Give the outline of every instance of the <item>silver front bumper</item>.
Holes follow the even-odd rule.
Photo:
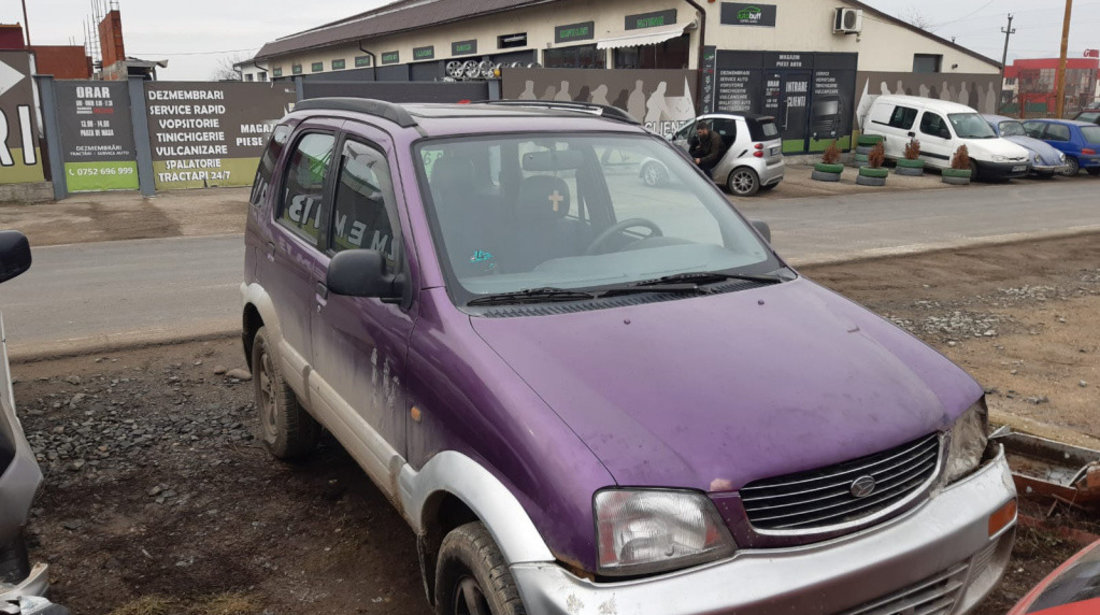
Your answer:
[[[735,613],[739,615],[821,615],[905,612],[911,602],[939,590],[942,615],[960,615],[968,611],[990,591],[1003,572],[1011,552],[1015,520],[990,537],[989,516],[1015,498],[1015,488],[1000,446],[996,457],[967,478],[933,495],[926,503],[900,517],[851,536],[798,548],[741,551],[731,559],[660,577],[617,583],[597,583],[574,575],[552,563],[515,564],[511,569],[529,614],[601,615],[606,613],[680,615]]]

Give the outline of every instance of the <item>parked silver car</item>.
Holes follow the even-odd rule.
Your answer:
[[[773,117],[760,115],[715,113],[700,116],[685,123],[671,138],[672,142],[686,152],[698,123],[704,121],[710,124],[712,130],[721,136],[726,151],[711,173],[712,180],[736,196],[751,196],[762,190],[768,190],[777,186],[784,177],[785,165],[782,154],[782,142]],[[639,172],[642,179],[647,185],[656,186],[666,183],[669,179],[669,174],[663,164],[653,158],[643,162]]]

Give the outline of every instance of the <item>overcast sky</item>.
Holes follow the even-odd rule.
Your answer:
[[[147,59],[169,59],[169,68],[158,73],[164,80],[205,80],[211,78],[220,64],[250,57],[267,41],[385,4],[387,0],[352,2],[332,0],[269,0],[259,3],[236,0],[189,0],[185,2],[164,2],[156,0],[120,0],[127,55]],[[864,0],[877,9],[908,20],[919,19],[937,34],[999,61],[1005,36],[1001,32],[1008,13],[1013,13],[1015,33],[1009,49],[1009,63],[1013,58],[1057,57],[1059,50],[1064,3],[1058,0]],[[84,23],[92,12],[92,0],[26,0],[32,44],[84,44]],[[1069,49],[1069,57],[1081,57],[1085,48],[1100,48],[1100,0],[1075,0]],[[0,5],[0,23],[24,22],[19,1],[4,0]],[[784,0],[769,0],[780,5]]]

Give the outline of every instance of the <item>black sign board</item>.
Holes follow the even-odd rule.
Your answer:
[[[555,27],[555,43],[559,43],[594,39],[594,21],[558,26]]]
[[[701,109],[703,113],[710,113],[714,112],[714,93],[717,50],[715,46],[704,46],[701,77],[702,81],[702,105]]]
[[[399,55],[399,51],[391,51],[387,52],[383,52],[381,55],[381,64],[394,64],[400,62]]]
[[[722,2],[721,7],[721,15],[720,20],[721,24],[729,25],[775,27],[776,23],[776,5]]]
[[[413,60],[427,60],[434,59],[434,46],[425,46],[421,47],[413,48]]]
[[[452,42],[451,47],[451,55],[453,56],[468,55],[477,54],[477,40],[475,39],[463,41]]]
[[[625,16],[625,29],[630,30],[672,25],[676,23],[676,9],[672,9],[661,11]]]
[[[68,190],[72,192],[138,188],[137,170],[128,88],[125,82],[60,81],[56,82],[57,99],[61,112],[58,119],[64,145],[62,152]]]

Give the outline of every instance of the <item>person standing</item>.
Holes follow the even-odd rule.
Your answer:
[[[723,152],[723,143],[721,137],[713,131],[708,122],[699,122],[696,128],[696,134],[689,141],[689,154],[698,167],[709,174],[719,161]]]

